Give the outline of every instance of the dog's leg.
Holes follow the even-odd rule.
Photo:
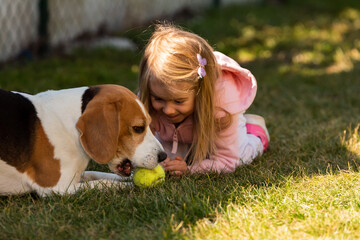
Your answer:
[[[79,190],[93,189],[94,188],[101,190],[101,189],[112,188],[114,187],[118,189],[122,189],[129,188],[134,186],[133,182],[122,182],[115,180],[105,179],[102,179],[98,180],[92,180],[85,182],[81,182],[76,184],[72,184],[65,189],[62,188],[58,189],[54,188],[52,189],[48,189],[44,190],[43,188],[36,190],[39,196],[44,197],[49,196],[52,194],[57,194],[61,195],[68,194],[73,194]]]
[[[123,182],[127,182],[132,181],[132,175],[128,177],[123,177],[116,174],[110,173],[101,172],[95,171],[84,171],[81,178],[82,182],[84,182],[96,180],[102,180],[100,179],[109,180]]]
[[[102,179],[100,180],[96,180],[84,182],[79,183],[71,186],[67,189],[66,193],[72,194],[79,190],[87,189],[91,189],[95,188],[100,190],[102,189],[111,188],[115,187],[116,188],[126,189],[125,188],[133,187],[135,185],[131,182],[122,182],[111,180]]]

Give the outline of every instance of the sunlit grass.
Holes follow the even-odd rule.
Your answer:
[[[261,59],[270,61],[275,60],[284,61],[278,67],[283,72],[294,72],[306,75],[311,75],[330,74],[351,71],[354,66],[354,62],[359,62],[359,41],[356,32],[360,30],[360,10],[353,8],[346,8],[335,16],[330,14],[322,13],[304,21],[293,21],[293,19],[280,25],[264,24],[260,20],[256,20],[251,12],[247,13],[247,23],[242,20],[232,19],[230,25],[239,32],[237,38],[227,38],[223,39],[217,43],[217,47],[224,50],[228,49],[230,45],[238,48],[234,57],[239,61],[247,64],[252,61]],[[277,9],[281,13],[282,9]]]
[[[356,239],[360,237],[360,191],[359,187],[360,181],[360,173],[342,172],[336,175],[328,174],[323,176],[307,177],[300,179],[286,179],[284,185],[269,187],[243,189],[241,195],[248,197],[238,203],[234,202],[219,210],[215,219],[201,219],[190,229],[183,232],[192,239]]]

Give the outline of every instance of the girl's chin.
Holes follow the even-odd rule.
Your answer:
[[[182,121],[183,120],[173,119],[168,118],[169,121],[174,124],[181,123]]]
[[[168,121],[175,124],[175,123],[179,122],[179,119],[175,118],[166,117]]]
[[[186,118],[177,117],[172,119],[170,118],[168,118],[169,121],[174,124],[181,124]]]

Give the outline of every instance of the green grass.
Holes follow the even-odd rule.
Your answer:
[[[360,161],[360,39],[360,2],[356,0],[338,1],[292,0],[286,5],[250,5],[211,9],[191,20],[178,22],[185,28],[197,33],[207,39],[217,49],[233,57],[243,66],[251,70],[258,80],[259,89],[254,103],[248,112],[264,115],[272,138],[269,150],[250,165],[238,168],[235,173],[224,175],[196,175],[179,178],[168,177],[164,185],[154,189],[133,189],[121,190],[111,189],[101,192],[95,190],[79,192],[73,196],[55,196],[42,199],[32,195],[0,197],[0,239],[218,239],[360,239],[360,174],[358,168]],[[143,27],[123,33],[139,44],[139,52],[120,52],[110,49],[87,51],[81,50],[72,55],[61,57],[49,57],[30,62],[6,65],[0,71],[0,88],[34,93],[48,89],[57,89],[104,83],[115,83],[124,85],[135,91],[141,51],[150,32],[143,32]],[[92,163],[88,168],[107,171],[106,167]]]

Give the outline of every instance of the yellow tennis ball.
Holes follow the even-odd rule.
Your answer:
[[[161,165],[157,165],[154,169],[136,168],[133,178],[134,184],[140,187],[153,187],[165,181],[165,172]]]

